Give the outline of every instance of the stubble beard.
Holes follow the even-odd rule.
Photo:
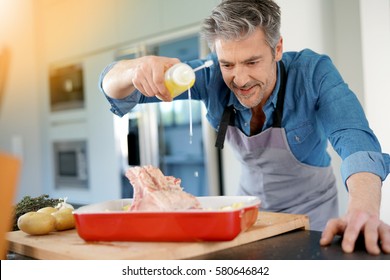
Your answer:
[[[264,96],[264,85],[258,83],[255,86],[254,92],[248,95],[246,95],[240,94],[238,89],[233,87],[236,90],[233,90],[234,93],[241,105],[242,105],[246,108],[250,109],[255,107],[259,105],[263,100]]]

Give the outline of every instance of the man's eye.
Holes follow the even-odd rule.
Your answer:
[[[230,64],[222,64],[222,67],[228,69],[232,68],[232,65]]]
[[[251,61],[246,63],[248,64],[246,65],[251,65],[249,66],[255,65],[259,62],[257,61]]]

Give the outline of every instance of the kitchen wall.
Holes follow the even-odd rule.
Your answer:
[[[360,0],[360,9],[362,37],[362,58],[363,68],[365,109],[372,128],[381,142],[383,151],[390,154],[390,134],[389,123],[390,115],[389,111],[390,97],[389,71],[390,59],[389,51],[390,47],[390,1],[386,0],[376,1],[374,6],[369,0]],[[381,215],[384,220],[390,223],[390,175],[382,186],[382,202]]]
[[[47,147],[51,131],[52,118],[48,114],[48,93],[47,76],[49,67],[54,64],[59,65],[81,60],[92,72],[88,81],[91,104],[86,115],[85,128],[95,136],[107,135],[113,131],[113,117],[108,110],[108,106],[94,87],[99,70],[113,58],[115,50],[137,41],[195,25],[205,16],[218,1],[166,0],[162,1],[148,0],[55,0],[0,0],[0,48],[5,47],[11,49],[11,66],[9,70],[3,106],[0,109],[0,150],[19,155],[23,160],[23,167],[17,199],[25,195],[38,195],[46,191],[50,181],[47,175],[50,168]],[[383,145],[384,151],[390,152],[390,134],[386,124],[386,110],[384,106],[390,102],[389,97],[383,93],[390,91],[386,82],[386,69],[377,70],[380,65],[379,61],[383,61],[383,65],[389,65],[387,53],[389,47],[390,29],[388,0],[377,0],[375,5],[370,5],[368,0],[355,1],[351,0],[279,0],[282,10],[282,31],[284,38],[285,50],[297,50],[308,47],[318,52],[329,54],[350,86],[357,94],[366,109],[371,124]],[[236,187],[239,174],[231,171],[238,170],[227,148],[224,152],[225,183],[229,194]],[[382,212],[386,220],[390,223],[390,187],[387,179],[385,183]],[[105,155],[116,153],[115,140],[107,136],[104,140],[106,149]],[[342,211],[346,208],[346,192],[340,182],[340,207]],[[337,173],[341,163],[330,147],[334,160],[333,165]],[[105,189],[103,196],[115,196],[107,186],[98,188]],[[111,168],[117,168],[116,158],[111,158]],[[101,150],[101,144],[96,143],[97,150]]]
[[[10,63],[7,75],[4,94],[0,110],[0,151],[11,153],[18,155],[23,161],[22,172],[18,194],[18,198],[23,194],[38,195],[42,193],[42,182],[43,178],[42,167],[42,116],[40,111],[43,100],[38,85],[39,76],[37,70],[39,59],[37,56],[37,42],[33,1],[26,1],[0,0],[0,49],[7,48],[10,53]]]

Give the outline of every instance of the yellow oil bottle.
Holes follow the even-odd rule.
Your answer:
[[[193,69],[188,65],[184,63],[178,63],[173,66],[166,71],[165,76],[165,85],[171,94],[172,98],[174,98],[189,89],[194,85],[195,81],[195,73]]]
[[[205,67],[209,67],[213,64],[213,60],[208,60],[202,65],[194,69],[193,69],[188,65],[184,63],[179,63],[174,65],[166,71],[165,76],[165,85],[173,98],[179,95],[188,90],[189,112],[189,118],[190,130],[189,134],[190,138],[190,144],[192,144],[192,137],[193,133],[192,128],[192,117],[191,94],[191,88],[195,82],[195,72]]]

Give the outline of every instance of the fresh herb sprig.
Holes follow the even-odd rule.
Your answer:
[[[62,199],[57,199],[49,198],[49,195],[45,194],[37,197],[25,196],[21,201],[16,204],[15,208],[14,217],[13,230],[19,230],[17,223],[19,217],[28,212],[35,211],[45,207],[50,207],[48,206],[54,207],[59,203],[63,201]]]

